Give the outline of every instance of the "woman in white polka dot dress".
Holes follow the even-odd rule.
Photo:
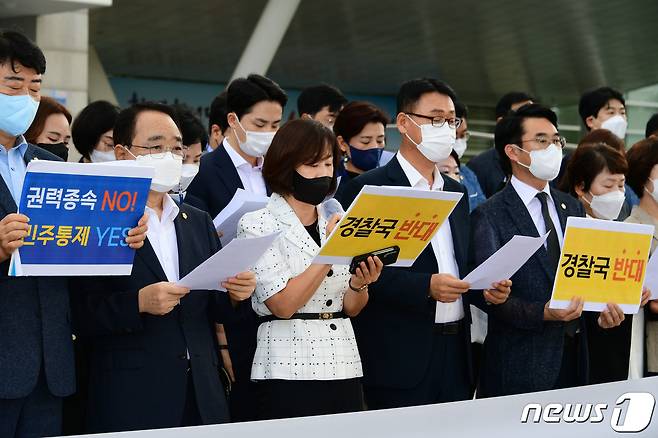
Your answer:
[[[361,311],[368,301],[368,285],[377,280],[382,268],[381,260],[371,257],[351,275],[348,266],[311,264],[320,248],[339,220],[338,215],[329,216],[320,204],[336,187],[335,168],[340,158],[339,148],[332,132],[317,122],[306,120],[295,120],[284,125],[276,134],[265,158],[262,175],[272,194],[268,207],[243,216],[238,227],[238,238],[265,236],[277,232],[282,233],[256,265],[257,287],[252,299],[252,306],[261,319],[251,378],[257,382],[261,394],[258,416],[264,419],[326,414],[361,410],[363,405],[360,378],[362,374],[361,362],[350,319]]]

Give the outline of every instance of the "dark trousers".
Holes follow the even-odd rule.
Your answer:
[[[253,407],[258,404],[258,399],[260,396],[258,389],[258,384],[252,381],[248,378],[240,378],[236,377],[236,381],[232,385],[229,397],[229,405],[231,422],[238,422],[255,421],[259,419],[259,415]]]
[[[191,369],[188,370],[186,398],[182,417],[180,425],[184,427],[191,426],[197,426],[203,424],[199,411],[194,388]]]
[[[577,334],[573,337],[565,336],[562,361],[559,375],[555,385],[554,389],[559,389],[576,387],[580,384],[578,376],[579,364],[578,354],[579,348],[579,344],[582,340],[582,334]]]
[[[260,396],[261,406],[259,413],[262,420],[333,414],[359,411],[363,410],[363,397],[360,379],[347,379],[343,380],[262,380],[257,383]]]
[[[412,388],[396,388],[364,386],[365,401],[368,409],[382,409],[402,407],[467,400],[472,398],[472,385],[468,370],[466,344],[461,334],[446,335],[434,334],[432,354],[429,366],[419,384]]]
[[[17,399],[0,399],[0,437],[6,438],[17,437],[15,438],[32,437],[56,436],[61,434],[62,426],[62,398],[51,395],[42,369],[34,390],[28,396]]]

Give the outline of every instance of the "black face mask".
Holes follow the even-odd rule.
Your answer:
[[[63,143],[49,144],[40,143],[36,145],[49,152],[50,152],[66,161],[68,160],[68,149],[67,145]]]
[[[332,177],[327,176],[308,179],[302,176],[296,170],[293,177],[293,196],[298,200],[305,203],[313,205],[318,205],[323,202],[329,192],[332,180]]]

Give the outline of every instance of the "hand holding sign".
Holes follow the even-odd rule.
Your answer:
[[[129,247],[133,249],[138,249],[142,247],[146,238],[146,234],[148,230],[147,224],[148,220],[148,214],[144,213],[140,219],[136,227],[129,230],[128,235],[125,240]]]
[[[551,309],[566,309],[569,305],[569,299],[574,296],[581,296],[584,301],[584,310],[601,312],[608,309],[608,303],[616,303],[627,314],[637,313],[640,306],[649,251],[654,230],[652,226],[585,218],[570,217],[568,219],[560,261],[556,275],[550,305]]]
[[[9,259],[14,251],[22,246],[23,246],[23,238],[27,236],[29,228],[28,224],[29,220],[27,216],[21,214],[13,213],[4,217],[0,222],[0,262],[3,262]]]

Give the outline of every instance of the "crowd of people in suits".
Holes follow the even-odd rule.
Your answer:
[[[624,143],[627,118],[623,94],[606,86],[583,94],[578,108],[587,132],[574,151],[565,153],[556,113],[526,93],[512,92],[502,97],[496,107],[495,145],[463,164],[468,138],[468,109],[448,84],[432,77],[409,80],[399,87],[394,120],[372,103],[347,100],[337,88],[325,84],[303,90],[297,102],[299,117],[283,122],[288,96],[272,79],[256,74],[234,80],[212,101],[207,128],[190,109],[143,101],[122,110],[105,101],[92,102],[74,118],[60,102],[40,94],[47,61],[39,47],[18,32],[0,32],[0,410],[0,436],[13,437],[122,431],[295,417],[421,405],[549,390],[658,374],[658,304],[645,289],[639,314],[627,315],[612,301],[603,312],[583,312],[583,298],[575,296],[565,310],[548,307],[568,216],[658,225],[658,115],[648,120],[646,138],[627,149]],[[27,165],[32,159],[67,161],[70,139],[86,164],[118,161],[155,168],[144,216],[125,240],[136,252],[131,276],[12,277],[8,274],[11,255],[23,245],[30,219],[17,212]],[[456,192],[464,196],[411,267],[387,267],[376,257],[367,257],[352,274],[347,266],[312,263],[340,219],[333,198],[346,210],[365,185],[410,187],[417,190]],[[281,234],[250,271],[237,273],[219,286],[227,293],[182,288],[175,283],[222,247],[212,219],[227,206],[238,189],[269,197],[267,207],[244,215],[237,226],[237,239]],[[516,235],[539,236],[551,231],[546,242],[514,275],[481,291],[461,279]],[[382,164],[388,124],[393,123],[402,138],[394,157]]]

